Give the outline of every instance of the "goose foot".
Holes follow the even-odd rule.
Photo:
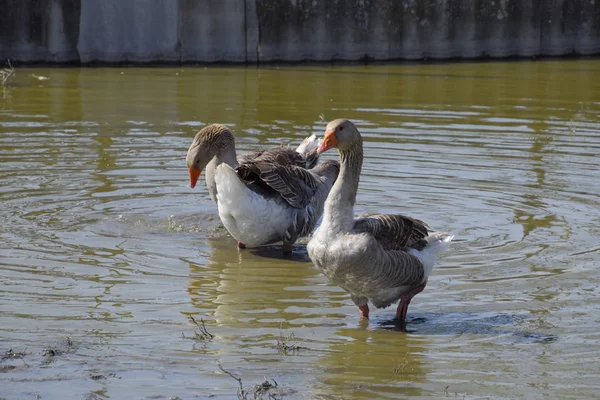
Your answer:
[[[396,321],[398,322],[405,323],[408,307],[413,297],[425,289],[427,281],[421,285],[416,287],[401,295],[400,300],[396,313]]]
[[[292,244],[288,243],[283,243],[282,247],[283,251],[284,254],[288,255],[292,253]]]
[[[239,241],[237,243],[237,248],[241,249],[245,249],[246,247],[247,246],[243,243]]]
[[[370,318],[369,317],[369,309],[368,305],[364,305],[362,306],[358,306],[361,316],[362,317],[366,319]]]

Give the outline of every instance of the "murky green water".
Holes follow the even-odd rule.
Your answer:
[[[219,365],[238,376],[247,390],[269,378],[278,382],[277,397],[305,399],[444,398],[600,398],[600,166],[600,60],[476,64],[336,67],[131,69],[20,69],[11,86],[0,92],[0,342],[0,398],[97,399],[235,398],[238,382],[219,370]],[[428,221],[433,228],[453,231],[457,236],[450,252],[440,259],[427,287],[410,305],[408,333],[388,329],[394,309],[377,310],[368,324],[362,323],[348,295],[326,281],[309,262],[303,245],[297,245],[292,259],[280,259],[278,249],[238,251],[222,229],[204,185],[189,190],[184,156],[195,131],[210,121],[234,126],[240,151],[282,143],[297,143],[310,133],[322,133],[327,120],[344,117],[354,120],[366,139],[366,159],[358,200],[357,212],[402,212]],[[213,340],[195,340],[190,315],[204,320]],[[285,354],[276,348],[280,335],[294,335],[302,349]]]

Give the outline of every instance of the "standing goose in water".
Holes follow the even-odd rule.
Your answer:
[[[431,232],[423,221],[397,214],[367,214],[354,219],[354,208],[363,159],[362,137],[353,123],[345,119],[336,119],[327,125],[324,140],[318,150],[319,154],[334,147],[339,150],[341,166],[339,176],[328,196],[324,207],[323,222],[313,235],[307,246],[309,257],[330,280],[351,294],[351,298],[358,307],[362,316],[368,318],[369,313],[368,300],[377,308],[387,307],[400,299],[396,313],[396,319],[404,324],[410,300],[424,289],[435,262],[437,253],[446,249],[454,236],[444,232]]]
[[[225,227],[238,242],[238,247],[243,248],[283,242],[283,252],[290,253],[294,242],[300,237],[310,234],[322,213],[325,200],[339,172],[339,162],[329,161],[315,166],[318,160],[317,150],[319,143],[315,135],[305,139],[296,150],[284,147],[247,153],[237,157],[234,138],[230,129],[222,125],[213,124],[202,129],[195,137],[188,151],[186,161],[188,167],[191,187],[195,187],[202,170],[206,169],[205,176],[207,188],[212,199],[217,205],[220,218]]]

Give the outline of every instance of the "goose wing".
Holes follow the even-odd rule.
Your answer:
[[[293,165],[286,165],[285,163],[273,162],[271,156],[243,164],[237,167],[236,170],[241,179],[255,184],[260,183],[266,185],[282,197],[290,206],[298,209],[302,209],[308,206],[312,198],[322,183],[316,176],[304,168]]]
[[[237,156],[238,164],[242,164],[253,161],[262,155],[265,151],[266,150],[258,150],[256,151],[251,151]]]
[[[355,220],[354,229],[357,232],[363,232],[371,234],[385,250],[406,250],[409,248],[414,248],[420,251],[427,243],[426,238],[428,235],[429,229],[426,223],[420,220],[399,214],[365,214],[360,216]]]
[[[416,286],[423,282],[425,271],[422,264],[412,254],[405,252],[412,247],[420,251],[427,245],[428,227],[424,221],[398,214],[367,214],[361,216],[355,221],[354,230],[371,234],[388,253],[393,261],[393,266],[386,278],[398,286]]]
[[[276,163],[281,165],[294,166],[305,168],[311,168],[315,165],[318,158],[316,151],[311,153],[306,154],[306,156],[289,147],[282,146],[274,149],[253,151],[243,154],[238,157],[239,164],[259,162],[267,162]]]

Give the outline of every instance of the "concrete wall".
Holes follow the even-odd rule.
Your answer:
[[[24,0],[0,0],[0,60],[9,59],[19,62],[32,62],[41,61],[55,63],[80,61],[77,49],[80,26],[80,18],[81,0],[50,0],[46,1]]]
[[[176,2],[165,0],[81,0],[81,10],[79,18],[80,26],[77,49],[82,63],[86,63],[102,61],[109,62],[151,62],[157,60],[162,60],[168,62],[178,62],[180,57],[178,11]]]
[[[600,54],[600,0],[278,0],[0,0],[0,59],[9,58],[15,62],[76,63],[229,62],[250,63],[275,61],[386,60],[406,60],[579,54]]]

